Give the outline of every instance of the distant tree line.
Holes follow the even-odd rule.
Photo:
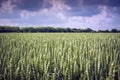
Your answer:
[[[60,28],[48,27],[21,27],[23,28],[18,27],[6,26],[0,26],[0,31],[1,33],[8,32],[29,32],[33,33],[40,32],[77,32],[75,33],[84,32],[97,32],[108,33],[113,32],[111,33],[116,33],[120,32],[120,30],[114,29],[109,30],[111,31],[107,30],[100,30],[96,31],[89,28],[84,29],[70,28],[62,28],[58,27]]]

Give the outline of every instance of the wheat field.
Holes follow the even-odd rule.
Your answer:
[[[0,36],[0,80],[120,80],[120,33],[112,34],[114,33],[1,33]]]

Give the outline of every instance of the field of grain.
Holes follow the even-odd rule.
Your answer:
[[[120,78],[120,34],[118,33],[115,34],[111,33],[1,33],[0,36],[0,80],[119,80]]]

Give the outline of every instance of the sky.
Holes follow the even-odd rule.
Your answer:
[[[90,28],[95,30],[99,30],[99,29],[103,30],[107,30],[107,29],[111,30],[111,29],[115,28],[120,30],[120,0],[0,0],[0,25],[18,26],[22,27],[25,26],[34,26],[32,27],[43,26],[61,27],[66,28],[66,27],[75,28]]]

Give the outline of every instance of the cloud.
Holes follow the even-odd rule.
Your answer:
[[[97,5],[95,6],[102,5],[113,7],[120,7],[120,0],[65,0],[65,3],[68,4],[73,7],[78,6],[76,7],[80,6],[79,7],[89,6],[93,6]]]
[[[63,13],[65,13],[63,12],[70,9],[70,7],[68,5],[64,4],[64,2],[60,0],[49,0],[48,4],[49,3],[53,6],[49,8],[43,8],[36,11],[22,10],[15,10],[16,7],[17,6],[12,4],[13,0],[11,0],[9,1],[2,2],[2,6],[3,5],[0,10],[1,10],[0,12],[0,15],[3,17],[0,17],[0,23],[1,21],[0,25],[13,25],[24,26],[22,25],[26,26],[27,24],[27,26],[31,25],[35,26],[36,25],[42,25],[46,24],[47,25],[54,24],[58,23],[57,24],[63,23],[65,19],[65,17]],[[13,18],[15,15],[16,17],[16,15],[20,17]],[[7,11],[10,12],[11,10],[11,13],[6,13]],[[2,12],[1,12],[2,10],[4,11]],[[5,6],[6,5],[8,6]],[[7,8],[8,7],[10,8]]]
[[[56,8],[62,9],[63,7],[69,9],[70,9],[71,6],[72,8],[76,7],[83,8],[86,6],[94,6],[103,5],[113,7],[120,7],[120,0],[0,0],[0,8],[4,8],[1,10],[7,10],[5,11],[10,10],[12,10],[14,8],[20,10],[35,11],[37,11],[44,8],[50,8],[54,6],[56,6]],[[67,6],[66,6],[64,5],[69,5]],[[69,6],[70,6],[69,8],[68,6]]]
[[[6,13],[12,13],[14,8],[15,8],[15,5],[12,4],[12,0],[7,0],[9,1],[4,1],[1,3],[0,12],[4,13],[8,12]]]
[[[120,7],[120,0],[109,0],[108,2],[108,6],[115,7]]]
[[[24,10],[21,11],[21,18],[19,19],[6,19],[0,20],[2,23],[3,24],[9,25],[28,26],[50,26],[63,27],[80,28],[88,28],[88,27],[96,30],[101,29],[110,29],[115,28],[120,29],[120,27],[118,26],[120,26],[119,22],[117,22],[118,21],[120,20],[118,17],[120,15],[116,13],[110,13],[109,11],[109,7],[101,5],[99,5],[98,8],[100,11],[100,13],[90,16],[66,16],[64,15],[64,11],[66,11],[66,8],[54,9],[56,7],[52,7],[48,9],[49,8],[45,8],[41,10],[37,11],[31,11],[33,12]],[[68,8],[67,10],[69,10]],[[116,22],[116,18],[117,20]]]
[[[65,5],[63,1],[59,0],[51,0],[50,2],[52,5],[52,7],[48,8],[44,8],[37,11],[34,11],[30,12],[32,11],[22,10],[20,16],[21,14],[21,18],[27,18],[37,16],[51,16],[56,17],[60,19],[65,19],[65,16],[63,15],[64,11],[69,10],[72,8],[67,5]]]
[[[60,9],[58,10],[65,8],[70,8],[68,6],[64,5],[64,1],[62,0],[3,0],[1,1],[0,2],[0,8],[5,11],[9,10],[9,11],[14,9],[15,11],[15,9],[19,10],[34,11],[39,11],[41,9],[45,8],[49,8],[54,7],[54,9]]]
[[[120,27],[120,25],[117,21],[116,23],[116,19],[115,21],[117,15],[116,15],[113,13],[109,13],[108,11],[108,7],[106,6],[98,6],[99,10],[100,8],[100,13],[99,14],[87,17],[83,16],[76,16],[68,17],[68,21],[64,24],[62,24],[62,26],[66,26],[70,27],[68,26],[75,28],[73,27],[80,28],[85,28],[90,27],[90,28],[98,30],[99,29],[106,29],[115,28],[112,26],[117,26],[115,27],[120,29],[119,25]]]
[[[63,2],[65,1],[59,0],[52,0],[51,2],[52,6],[52,9],[57,11],[60,10],[66,10],[64,9],[69,10],[72,8],[70,7]]]
[[[120,18],[119,20],[120,12],[120,7],[116,6],[108,6],[108,4],[106,4],[111,2],[106,0],[104,3],[103,0],[101,0],[97,2],[96,1],[97,0],[93,0],[87,1],[89,0],[35,0],[35,2],[34,2],[30,0],[8,0],[4,1],[0,1],[1,6],[0,9],[0,25],[9,25],[28,26],[48,26],[65,27],[87,28],[88,27],[94,29],[104,29],[119,28],[120,30],[120,22],[119,24]],[[96,2],[92,2],[94,1]],[[92,5],[93,4],[95,5]]]

